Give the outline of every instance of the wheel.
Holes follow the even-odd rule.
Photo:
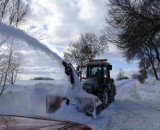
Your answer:
[[[108,106],[110,98],[109,100],[109,91],[105,90],[102,94],[102,108],[104,109]]]
[[[115,86],[112,84],[110,96],[110,103],[114,102],[115,100]]]

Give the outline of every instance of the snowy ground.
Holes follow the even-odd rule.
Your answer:
[[[106,109],[96,118],[89,117],[83,114],[76,111],[74,106],[71,105],[67,106],[63,104],[60,110],[54,114],[47,114],[46,111],[45,99],[46,95],[51,94],[55,94],[60,93],[62,94],[66,92],[66,87],[69,86],[68,81],[24,81],[18,82],[14,85],[8,87],[5,92],[0,98],[0,114],[16,114],[20,115],[41,116],[50,117],[62,119],[86,124],[95,130],[160,130],[160,81],[151,80],[146,82],[145,84],[141,84],[135,80],[124,80],[122,81],[115,81],[117,89],[117,95],[114,103],[113,103]]]

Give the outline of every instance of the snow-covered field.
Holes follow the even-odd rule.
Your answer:
[[[89,117],[82,113],[76,111],[75,106],[71,105],[67,106],[66,104],[63,104],[60,110],[53,114],[46,114],[46,95],[55,95],[59,93],[63,94],[67,92],[67,88],[70,84],[66,81],[37,81],[31,80],[29,81],[19,81],[14,85],[8,86],[4,94],[0,98],[0,114],[23,115],[37,116],[41,116],[57,118],[81,123],[85,124],[89,126],[95,130],[160,130],[160,81],[148,80],[145,84],[141,84],[136,80],[131,80],[115,81],[116,86],[117,90],[117,94],[114,102],[107,108],[103,111],[101,113],[97,118]]]

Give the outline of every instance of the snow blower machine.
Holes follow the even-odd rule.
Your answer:
[[[110,77],[110,70],[112,70],[112,65],[107,62],[107,59],[100,59],[94,60],[96,59],[92,60],[89,60],[87,64],[84,66],[78,66],[76,71],[74,68],[70,63],[66,63],[64,60],[62,64],[64,65],[66,75],[70,78],[71,86],[71,87],[65,96],[47,96],[46,99],[46,105],[47,113],[53,113],[57,111],[57,110],[61,108],[61,104],[65,102],[65,104],[69,105],[73,105],[75,106],[77,111],[83,112],[87,115],[95,117],[105,108],[111,103],[114,101],[114,98],[116,94],[116,89],[114,84],[114,80]]]

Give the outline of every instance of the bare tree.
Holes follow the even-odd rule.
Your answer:
[[[0,95],[2,95],[4,90],[5,90],[6,84],[7,83],[14,84],[17,76],[17,74],[19,70],[19,68],[22,62],[21,63],[22,56],[21,58],[20,53],[16,53],[18,52],[17,48],[16,49],[12,46],[14,46],[13,42],[9,42],[7,47],[5,46],[7,48],[2,50],[5,52],[1,58],[0,67],[0,86],[1,92],[0,90]],[[17,45],[15,46],[17,47]]]
[[[65,60],[70,61],[68,62],[74,63],[78,66],[81,66],[85,64],[87,60],[95,58],[96,56],[102,54],[108,46],[107,47],[107,42],[106,37],[102,36],[99,39],[95,34],[89,33],[84,33],[86,34],[81,34],[79,40],[75,42],[71,42],[69,45],[69,46],[65,52],[64,50],[64,56]]]
[[[154,73],[157,80],[159,78],[157,74],[157,72],[155,68],[155,61],[158,61],[160,64],[160,1],[156,0],[145,0],[138,2],[137,2],[130,0],[110,0],[111,5],[109,11],[110,17],[106,19],[107,24],[108,22],[110,28],[106,28],[105,33],[110,41],[116,44],[119,48],[123,50],[124,57],[126,57],[128,61],[130,61],[136,59],[140,60],[142,59],[144,55],[148,58],[154,71]]]
[[[30,1],[28,0],[1,0],[0,3],[0,21],[6,23],[4,24],[12,25],[16,27],[17,27],[24,22],[25,22],[30,10],[29,9],[29,5]]]
[[[119,72],[117,75],[117,80],[127,79],[129,78],[125,76],[125,73],[123,69],[121,68],[120,67]]]
[[[13,83],[14,83],[17,76],[17,73],[21,62],[20,61],[19,57],[17,57],[16,52],[16,51],[19,46],[14,39],[10,39],[9,37],[5,35],[1,35],[0,42],[0,96],[2,95],[5,89],[6,82]],[[0,22],[2,22],[6,24],[11,25],[18,28],[25,22],[27,21],[28,15],[30,11],[29,8],[30,4],[30,0],[0,0]]]
[[[3,66],[1,71],[3,76],[2,79],[1,84],[2,82],[1,86],[1,88],[0,97],[2,95],[5,89],[6,81],[7,81],[7,77],[8,77],[11,64],[11,58],[13,53],[12,50],[10,50],[12,47],[10,47],[9,50],[9,52],[10,52],[8,56],[6,56],[6,60],[4,60],[4,64],[3,65],[5,66]]]
[[[8,77],[7,81],[11,84],[14,84],[17,77],[18,72],[21,64],[22,62],[22,58],[14,54],[13,55],[11,59],[11,64]]]

